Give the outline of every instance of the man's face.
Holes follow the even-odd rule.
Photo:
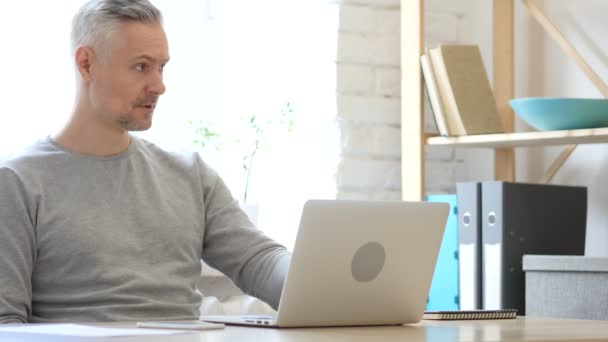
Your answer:
[[[89,94],[94,111],[103,122],[126,130],[135,131],[145,130],[151,127],[153,113],[159,97],[165,90],[163,79],[163,68],[169,59],[167,38],[161,24],[130,22],[123,22],[117,26],[106,43],[101,44],[106,51],[96,51],[97,58],[95,63],[91,66]]]

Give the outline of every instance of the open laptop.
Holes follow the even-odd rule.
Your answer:
[[[449,210],[448,203],[380,201],[311,200],[305,203],[289,269],[276,316],[235,315],[231,316],[202,316],[205,321],[239,325],[271,327],[307,327],[375,325],[394,325],[418,322],[422,318]]]

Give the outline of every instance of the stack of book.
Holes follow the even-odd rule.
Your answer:
[[[475,134],[503,133],[504,132],[491,87],[486,74],[478,45],[442,45],[436,48],[430,49],[421,57],[421,65],[429,100],[438,129],[440,134],[446,136],[457,136]]]

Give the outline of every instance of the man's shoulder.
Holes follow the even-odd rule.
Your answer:
[[[184,147],[169,146],[161,144],[157,144],[137,136],[134,141],[137,145],[139,153],[144,160],[146,164],[156,164],[163,168],[169,168],[174,172],[179,172],[184,174],[194,175],[208,180],[215,179],[219,176],[214,168],[207,163],[197,150]]]
[[[45,178],[52,177],[61,171],[61,160],[58,156],[58,151],[43,138],[26,146],[14,150],[11,154],[0,157],[0,181],[2,185],[11,184],[18,182],[32,186],[39,184],[40,180]]]
[[[177,147],[161,145],[155,143],[140,137],[135,138],[135,142],[138,146],[138,149],[141,155],[148,161],[155,160],[164,163],[181,165],[185,167],[200,167],[201,164],[204,164],[198,152],[194,150],[183,147]]]
[[[0,158],[0,169],[10,169],[14,171],[17,171],[24,168],[39,167],[47,162],[47,161],[57,157],[58,153],[57,149],[48,143],[47,139],[40,139],[29,145],[18,149],[5,156]]]

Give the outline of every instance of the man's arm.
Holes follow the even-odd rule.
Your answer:
[[[277,309],[290,261],[290,254],[285,247],[267,237],[253,225],[246,214],[232,196],[224,183],[218,175],[201,161],[205,214],[205,227],[203,245],[203,258],[208,264],[229,276],[241,290],[266,302],[273,308]]]
[[[28,210],[27,201],[23,185],[16,175],[9,169],[0,166],[0,323],[26,323],[31,313],[31,295],[32,291],[31,276],[35,258],[36,245],[32,217]]]

